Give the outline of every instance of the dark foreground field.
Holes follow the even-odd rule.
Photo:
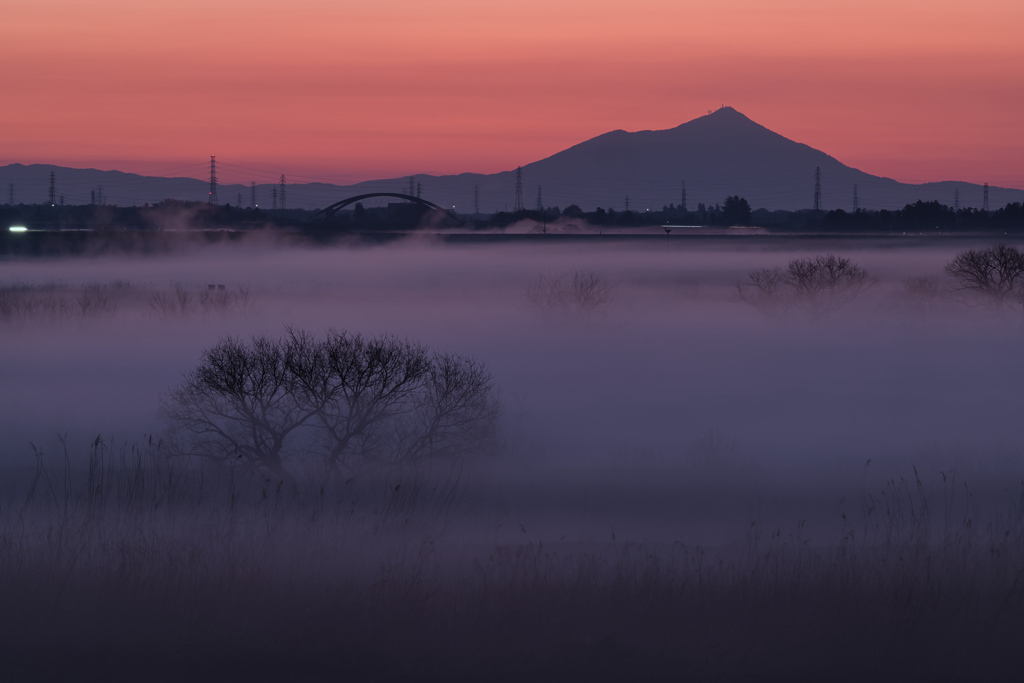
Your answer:
[[[530,540],[539,531],[474,529],[473,521],[493,513],[491,500],[527,498],[480,473],[475,484],[460,483],[468,471],[407,470],[344,486],[280,491],[259,480],[166,465],[151,449],[127,449],[111,456],[100,443],[90,471],[40,471],[5,478],[18,483],[3,500],[0,553],[0,673],[4,680],[185,681],[594,680],[1019,681],[1020,644],[1024,638],[1024,488],[1015,499],[981,492],[973,499],[957,481],[931,487],[915,478],[886,481],[877,491],[869,489],[835,520],[845,531],[837,542],[823,544],[803,520],[773,528],[756,519],[732,546],[705,547],[674,542]],[[634,502],[633,513],[652,512],[651,504],[685,517],[708,486],[734,504],[751,493],[733,475],[667,468],[622,483],[665,498],[658,504]],[[759,504],[776,512],[813,503],[806,494],[762,498]],[[569,499],[599,492],[600,482],[561,482]],[[554,506],[556,501],[534,491],[534,507]],[[595,507],[616,505],[607,491]]]

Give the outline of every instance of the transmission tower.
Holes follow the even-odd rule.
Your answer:
[[[987,213],[989,210],[989,186],[986,182],[983,187],[983,211]]]
[[[515,199],[513,213],[517,213],[524,210],[523,204],[522,185],[522,176],[521,167],[517,167],[516,173],[515,194]]]
[[[408,195],[411,196],[415,194],[415,182],[414,180],[415,176],[409,176],[409,182]]]
[[[272,188],[272,206],[273,210],[277,210],[278,206],[278,190],[276,186]]]
[[[683,181],[681,187],[681,202],[680,207],[682,212],[687,212],[687,197],[685,181]]]
[[[217,181],[215,156],[211,155],[210,170],[210,183],[208,203],[215,205],[219,203],[217,191]]]
[[[10,182],[9,187],[9,203],[12,207],[15,203],[14,198],[14,184]]]
[[[859,209],[859,205],[858,188],[857,184],[854,184],[853,201],[853,212],[856,213]]]
[[[538,185],[537,204],[537,212],[543,212],[542,190],[542,186]]]
[[[90,205],[95,205],[96,201],[96,195],[95,190],[91,190],[90,193]]]
[[[416,184],[416,191],[415,195],[417,198],[421,198],[422,190],[422,185],[419,181]]]
[[[480,211],[479,210],[479,187],[474,185],[474,215],[479,215]]]
[[[816,167],[815,174],[814,199],[814,203],[813,207],[814,211],[821,211],[821,176],[820,167]]]
[[[98,201],[101,206],[105,204],[105,199],[102,184],[98,188],[97,193]]]
[[[255,181],[251,181],[251,208],[257,208],[256,197],[256,185]]]
[[[55,174],[52,170],[50,174],[49,185],[49,200],[51,207],[56,205]],[[986,197],[987,195],[987,188],[986,190]]]
[[[954,210],[959,212],[960,207],[959,194],[959,190],[955,188],[954,193]]]
[[[286,179],[283,173],[280,178],[279,206],[280,210],[285,210],[287,208],[286,201]]]

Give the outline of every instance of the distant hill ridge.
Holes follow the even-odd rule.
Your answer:
[[[715,205],[731,194],[745,197],[755,208],[802,210],[812,206],[815,167],[822,169],[822,208],[852,210],[855,184],[862,209],[895,209],[918,200],[938,201],[951,206],[958,190],[961,206],[982,207],[983,187],[977,184],[953,181],[909,185],[854,169],[823,152],[776,134],[730,107],[725,107],[668,130],[627,132],[622,130],[608,132],[522,167],[524,206],[535,209],[539,188],[546,206],[578,205],[589,211],[598,206],[625,209],[627,200],[631,210],[658,209],[667,204],[679,204],[685,182],[688,209],[693,210],[700,203]],[[163,178],[119,172],[40,165],[11,164],[0,168],[0,203],[8,201],[8,184],[15,184],[15,202],[40,203],[47,201],[50,171],[55,172],[58,191],[71,204],[88,203],[91,192],[101,186],[108,202],[120,205],[155,203],[167,198],[204,202],[208,197],[208,181],[192,178]],[[471,214],[477,196],[482,214],[514,208],[515,170],[493,174],[417,175],[425,199]],[[288,208],[321,208],[346,197],[367,192],[408,192],[408,177],[368,181],[344,186],[322,183],[288,184]],[[217,188],[221,203],[250,203],[250,186],[230,184]],[[990,187],[990,208],[1024,200],[1024,190]],[[257,200],[263,208],[271,205],[271,184],[257,185]]]

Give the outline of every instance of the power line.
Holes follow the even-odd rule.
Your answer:
[[[989,184],[986,182],[983,187],[983,212],[989,212]]]
[[[9,183],[9,203],[12,207],[15,202],[14,183]]]
[[[854,183],[853,194],[853,212],[856,213],[859,209],[858,185]]]
[[[256,182],[252,180],[251,185],[251,208],[257,208],[256,197]]]
[[[278,190],[275,185],[272,189],[272,209],[277,211],[278,205]]]
[[[208,203],[213,204],[218,204],[217,186],[216,165],[215,155],[211,155],[210,168],[210,183]]]
[[[475,184],[474,189],[474,215],[479,215],[480,211],[479,210],[479,186]]]

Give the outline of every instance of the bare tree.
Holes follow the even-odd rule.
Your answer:
[[[326,467],[333,472],[356,455],[363,458],[385,457],[389,443],[388,434],[379,429],[415,410],[414,394],[423,393],[423,385],[431,370],[428,351],[424,348],[396,338],[385,336],[370,340],[343,332],[329,331],[324,342],[316,343],[306,334],[290,331],[289,366],[299,390],[300,402],[315,414],[317,427],[322,431]]]
[[[591,317],[604,311],[614,300],[615,294],[613,285],[592,271],[579,270],[574,268],[571,272],[549,275],[541,275],[527,288],[526,297],[531,304],[545,314],[554,314],[568,318]]]
[[[433,354],[423,346],[387,335],[369,339],[344,332],[330,331],[322,341],[303,331],[289,330],[283,341],[257,337],[249,345],[230,337],[204,353],[199,364],[163,402],[162,413],[168,423],[172,453],[240,463],[292,483],[295,479],[285,459],[315,461],[333,475],[368,463],[416,460],[435,455],[457,456],[482,447],[494,437],[499,412],[492,377],[481,363],[452,354]]]
[[[1024,253],[1016,248],[1000,244],[986,249],[961,251],[945,268],[946,273],[956,280],[959,289],[977,293],[998,307],[1004,306],[1008,300],[1024,299]]]
[[[295,479],[284,467],[286,439],[315,415],[312,410],[296,401],[293,375],[285,361],[284,344],[261,336],[253,338],[250,345],[230,336],[202,354],[199,366],[185,375],[182,382],[164,399],[161,411],[169,426],[170,443],[174,452],[219,461],[235,461],[254,469],[264,470],[290,483]]]
[[[740,299],[757,307],[769,314],[776,314],[794,308],[803,312],[816,319],[825,318],[839,308],[851,302],[874,283],[865,270],[856,265],[850,259],[832,254],[792,260],[784,270],[776,267],[752,271],[748,275],[749,282],[737,284]]]
[[[749,283],[737,283],[737,288],[740,299],[754,306],[769,315],[776,315],[785,311],[788,307],[788,298],[784,289],[783,270],[777,267],[752,270],[748,275]]]
[[[411,427],[403,435],[401,452],[406,459],[415,460],[438,454],[452,454],[467,448],[483,448],[493,441],[500,408],[493,387],[493,381],[483,364],[455,354],[435,354],[430,365],[429,375],[411,420]]]

